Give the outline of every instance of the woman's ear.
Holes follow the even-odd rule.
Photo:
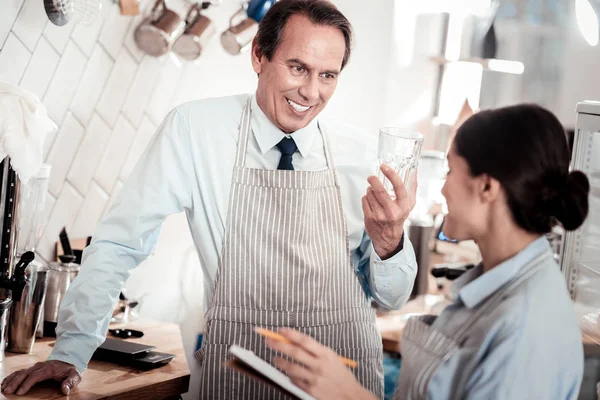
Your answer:
[[[496,200],[500,194],[501,190],[501,186],[498,180],[495,179],[486,174],[481,174],[481,180],[479,185],[480,189],[479,192],[482,202],[487,203],[492,202]]]

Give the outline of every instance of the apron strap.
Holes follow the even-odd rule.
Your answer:
[[[248,138],[250,130],[251,116],[251,100],[253,96],[249,95],[240,120],[239,133],[239,137],[236,156],[235,165],[237,167],[242,167],[245,165],[247,150],[248,142]]]
[[[335,175],[335,170],[333,160],[330,149],[330,145],[328,135],[322,125],[320,121],[317,121],[317,125],[322,138],[324,149],[326,161],[326,164],[329,169],[333,170]],[[336,174],[335,178],[336,184],[337,182],[337,176]]]

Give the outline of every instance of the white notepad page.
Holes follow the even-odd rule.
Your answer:
[[[258,373],[263,375],[289,392],[302,400],[317,400],[295,385],[292,382],[287,376],[265,361],[254,354],[253,352],[236,345],[232,345],[229,349],[229,353],[231,354],[244,363],[251,367]]]

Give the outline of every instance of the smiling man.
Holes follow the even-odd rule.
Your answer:
[[[374,174],[375,138],[354,128],[318,118],[334,92],[351,52],[351,23],[327,0],[282,0],[274,4],[262,20],[252,47],[252,65],[259,78],[256,94],[199,100],[176,107],[166,118],[111,209],[98,226],[92,244],[85,250],[82,270],[62,302],[57,331],[58,339],[49,361],[11,375],[2,384],[3,393],[25,393],[34,383],[46,379],[60,380],[65,394],[74,388],[96,347],[104,340],[112,307],[131,270],[151,253],[163,220],[170,214],[185,211],[203,269],[207,328],[198,358],[202,366],[201,399],[247,398],[268,399],[283,397],[281,393],[224,367],[229,346],[237,343],[270,362],[272,354],[252,329],[257,326],[270,328],[293,327],[360,364],[355,371],[358,381],[376,396],[383,397],[382,344],[370,303],[371,297],[387,308],[401,308],[410,294],[416,273],[415,255],[403,231],[403,224],[414,204],[414,187],[409,195],[397,174],[387,168],[382,171],[394,184],[396,196],[392,199]]]

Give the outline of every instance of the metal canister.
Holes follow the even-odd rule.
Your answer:
[[[69,287],[78,274],[80,265],[73,262],[76,256],[68,255],[62,255],[59,262],[53,262],[49,264],[47,291],[45,300],[44,311],[44,336],[55,336],[55,330],[58,320],[58,314],[61,302]]]
[[[18,353],[30,353],[35,342],[36,332],[43,310],[47,286],[48,268],[38,263],[31,262],[25,271],[26,279],[25,285],[19,299],[14,298],[9,320],[9,329],[7,351]]]
[[[6,345],[6,341],[8,333],[8,317],[11,305],[12,305],[12,300],[9,298],[4,298],[0,300],[0,363],[4,358],[4,352]]]

